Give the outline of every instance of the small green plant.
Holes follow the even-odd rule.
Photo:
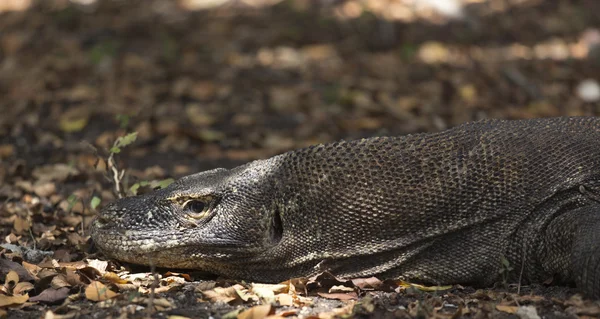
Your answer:
[[[94,195],[90,202],[90,207],[92,210],[96,210],[96,208],[100,205],[101,201],[101,199],[99,197],[95,196]]]
[[[161,189],[166,187],[175,181],[171,178],[166,178],[168,179],[149,181],[141,181],[134,184],[129,188],[129,192],[133,195],[137,195],[139,194],[141,189],[143,188],[156,189]]]
[[[67,200],[68,204],[67,211],[70,212],[72,212],[71,211],[79,199],[76,195],[72,194],[68,196]]]
[[[115,188],[115,192],[120,199],[124,196],[123,191],[124,187],[123,182],[123,178],[125,174],[125,170],[120,170],[117,165],[115,159],[115,155],[120,153],[123,147],[125,147],[135,142],[138,132],[133,132],[123,136],[116,139],[109,151],[109,156],[107,160],[107,165],[108,169],[112,174],[112,181]]]
[[[105,40],[100,42],[96,44],[90,49],[89,53],[89,58],[92,63],[96,65],[100,64],[106,57],[113,57],[117,54],[119,46],[118,42],[110,39]]]
[[[119,123],[120,128],[125,129],[128,127],[130,117],[127,115],[121,114],[117,114],[115,118]]]
[[[511,263],[507,260],[505,256],[500,256],[501,262],[501,268],[498,273],[502,276],[502,282],[505,287],[507,286],[508,277],[510,272],[515,269],[509,264]]]

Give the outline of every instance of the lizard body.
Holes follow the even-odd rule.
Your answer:
[[[394,137],[380,137],[314,146],[255,161],[229,170],[217,169],[184,177],[164,189],[140,196],[125,198],[106,206],[92,226],[92,238],[106,255],[128,262],[168,267],[200,269],[235,278],[271,282],[328,271],[343,277],[377,276],[381,278],[399,278],[433,284],[464,284],[489,285],[498,280],[503,258],[514,268],[512,279],[520,278],[525,282],[541,282],[551,278],[560,283],[573,283],[590,296],[600,299],[600,131],[600,117],[575,117],[508,121],[487,120],[464,124],[442,132]]]

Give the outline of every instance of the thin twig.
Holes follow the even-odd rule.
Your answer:
[[[520,295],[521,283],[524,270],[525,260],[525,249],[523,249],[522,259],[522,263],[519,277],[517,293],[518,294]]]
[[[153,306],[155,295],[155,290],[159,283],[155,265],[149,257],[149,263],[151,270],[152,275],[153,277],[153,281],[151,286],[150,295],[148,301],[148,316],[152,316],[151,315],[154,311],[154,306]]]

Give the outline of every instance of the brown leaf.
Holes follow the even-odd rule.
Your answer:
[[[82,261],[75,261],[73,262],[58,262],[58,267],[63,267],[70,270],[80,270],[85,268],[89,266],[88,265],[86,262]]]
[[[102,301],[110,299],[118,296],[118,293],[112,291],[107,287],[103,284],[97,281],[92,281],[85,290],[85,295],[88,300],[97,301]]]
[[[64,182],[69,177],[78,175],[79,171],[75,167],[65,164],[51,164],[37,167],[33,170],[32,175],[39,181],[50,182],[48,181],[57,182]]]
[[[496,305],[496,309],[499,311],[506,312],[506,313],[515,314],[517,311],[519,307],[515,306],[500,305]]]
[[[34,275],[38,275],[37,274],[42,268],[37,266],[37,265],[29,263],[25,261],[22,262],[22,267],[24,268],[30,273]]]
[[[254,292],[255,289],[264,289],[269,290],[275,293],[287,293],[289,290],[289,286],[285,284],[261,284],[253,283],[252,285],[251,283],[251,288]]]
[[[252,295],[249,295],[247,291],[243,286],[237,284],[228,288],[216,287],[211,290],[203,291],[202,294],[212,302],[220,301],[232,304],[235,303],[240,303],[248,301]]]
[[[77,108],[72,108],[62,114],[59,123],[59,128],[63,131],[68,133],[81,131],[87,124],[90,118],[90,113],[88,107],[75,107]]]
[[[15,285],[19,282],[19,276],[16,271],[12,270],[6,275],[5,281],[5,285],[9,284],[10,285],[14,286]]]
[[[306,286],[309,291],[319,290],[324,292],[329,290],[332,286],[338,286],[355,287],[351,280],[341,280],[337,278],[330,273],[324,271],[323,273],[309,279],[309,280]]]
[[[11,156],[15,153],[15,150],[14,145],[10,144],[1,144],[0,147],[0,159],[7,158]]]
[[[370,277],[368,278],[360,278],[352,279],[353,284],[359,288],[363,290],[376,290],[380,288],[378,287],[381,287],[383,283],[382,281],[375,277]]]
[[[67,280],[67,279],[66,275],[61,273],[56,276],[53,277],[51,283],[51,287],[55,289],[59,289],[65,287],[69,287],[71,286]]]
[[[239,314],[238,314],[237,318],[240,319],[262,319],[266,317],[270,314],[272,310],[274,310],[270,304],[264,304],[266,305],[261,305],[255,306],[244,311]]]
[[[171,276],[178,276],[183,278],[187,281],[192,281],[191,276],[188,274],[184,273],[180,273],[168,271],[164,276],[166,277]]]
[[[52,182],[42,181],[33,184],[33,191],[37,196],[44,197],[48,197],[56,193],[56,184]]]
[[[30,274],[23,266],[17,263],[12,261],[5,258],[0,258],[0,276],[5,276],[9,271],[13,270],[17,272],[21,281],[31,281],[35,280],[35,277]]]
[[[38,302],[48,304],[52,304],[61,302],[66,299],[69,295],[69,288],[65,287],[56,289],[54,288],[49,288],[44,290],[38,295],[30,298],[29,300],[34,302]],[[87,290],[86,295],[87,297]]]
[[[292,306],[294,305],[294,301],[292,296],[291,295],[282,293],[283,294],[279,294],[275,295],[275,299],[279,304],[281,306]]]
[[[14,222],[13,226],[16,234],[19,235],[23,234],[28,230],[31,228],[31,223],[29,220],[19,217],[17,217]]]
[[[8,307],[18,305],[20,305],[26,302],[29,298],[30,297],[26,294],[24,295],[18,295],[14,296],[0,295],[0,307]]]
[[[108,262],[106,261],[95,259],[88,259],[87,262],[89,267],[95,268],[100,274],[104,274],[105,273],[108,266]]]
[[[28,282],[19,282],[14,288],[13,290],[13,294],[18,295],[27,294],[30,290],[34,289],[34,285],[32,283]]]
[[[116,273],[112,272],[107,272],[101,277],[108,280],[113,283],[120,284],[124,284],[128,283],[128,280],[120,278]]]
[[[319,292],[318,295],[324,298],[328,299],[347,300],[356,300],[359,298],[358,297],[356,292],[344,293],[323,293]]]
[[[298,312],[298,310],[284,310],[286,311],[282,311],[274,315],[270,315],[266,318],[271,319],[275,319],[288,317],[292,316],[296,316]]]

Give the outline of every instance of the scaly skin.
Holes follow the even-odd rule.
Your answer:
[[[315,146],[252,162],[230,170],[218,169],[184,177],[166,188],[146,195],[121,199],[105,207],[91,229],[92,236],[100,250],[110,257],[132,263],[170,267],[199,269],[239,279],[275,282],[298,276],[308,276],[326,270],[343,277],[376,276],[383,278],[399,278],[433,284],[465,284],[488,285],[499,279],[502,258],[506,258],[515,269],[510,280],[522,277],[523,282],[541,282],[553,276],[554,282],[575,283],[591,297],[600,298],[600,203],[600,118],[585,117],[511,121],[489,120],[465,124],[439,133],[374,138]]]

